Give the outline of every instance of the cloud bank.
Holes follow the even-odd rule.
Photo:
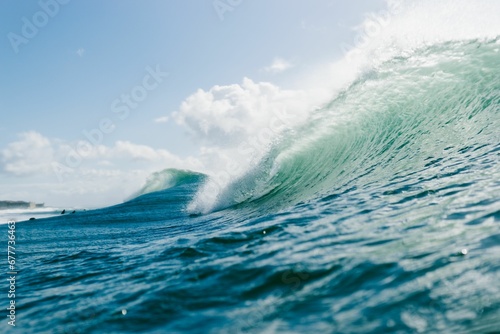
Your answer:
[[[204,169],[199,160],[191,157],[183,159],[163,149],[155,149],[149,146],[136,144],[129,141],[117,141],[112,145],[89,146],[81,157],[81,161],[76,167],[68,167],[64,162],[72,148],[80,144],[57,139],[50,139],[35,131],[20,133],[18,140],[7,145],[0,153],[0,166],[3,177],[14,176],[19,182],[12,184],[5,184],[0,191],[0,197],[7,199],[35,200],[45,202],[49,199],[49,204],[61,205],[100,206],[118,203],[135,191],[140,187],[151,173],[168,167],[177,168]],[[56,166],[63,166],[62,171]]]

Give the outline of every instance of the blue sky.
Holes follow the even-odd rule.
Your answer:
[[[241,84],[246,77],[256,83],[269,82],[283,89],[297,89],[304,75],[320,64],[332,61],[342,56],[341,43],[351,43],[356,32],[352,29],[363,21],[365,13],[384,9],[383,1],[344,1],[318,0],[313,2],[285,0],[199,1],[59,0],[24,1],[4,0],[0,4],[0,106],[2,117],[0,125],[0,199],[21,199],[42,201],[52,205],[98,206],[118,201],[136,188],[149,172],[163,168],[172,167],[180,168],[189,157],[195,160],[200,153],[201,142],[173,116],[183,102],[198,90],[208,91],[215,86]],[[111,133],[104,134],[100,143],[102,150],[78,165],[79,173],[62,181],[47,167],[50,161],[63,163],[67,150],[86,137],[82,134],[97,128],[103,119],[110,119],[114,125]],[[136,94],[151,71],[156,69],[169,73],[137,105],[126,119],[119,119],[113,111],[113,102],[136,89]],[[24,39],[24,43],[12,42],[14,34],[23,38],[26,21],[40,25],[35,36]],[[109,180],[109,187],[102,186],[104,180]],[[51,11],[52,16],[41,13]],[[220,8],[230,9],[221,13]]]

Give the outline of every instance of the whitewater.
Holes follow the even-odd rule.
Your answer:
[[[319,80],[307,80],[318,88],[305,87],[302,102],[294,120],[252,148],[252,156],[242,160],[241,151],[231,148],[224,153],[244,169],[225,173],[167,169],[151,175],[142,188],[123,204],[77,214],[17,223],[19,258],[19,318],[26,332],[95,333],[294,333],[315,332],[338,333],[492,333],[500,331],[500,36],[500,3],[493,1],[389,1],[387,13],[370,15],[359,29],[365,34],[341,59],[329,65]]]

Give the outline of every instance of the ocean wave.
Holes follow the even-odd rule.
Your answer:
[[[128,198],[128,200],[131,200],[146,194],[165,190],[188,183],[204,179],[205,175],[201,173],[194,172],[187,170],[169,169],[165,169],[165,170],[153,173],[147,180],[141,189]]]
[[[366,182],[373,182],[410,171],[425,168],[429,158],[442,159],[451,154],[450,147],[459,148],[498,144],[498,114],[500,102],[500,80],[497,75],[500,44],[497,38],[488,40],[472,40],[442,43],[414,50],[390,59],[366,72],[351,85],[332,99],[326,106],[311,113],[308,122],[294,129],[290,135],[284,137],[274,145],[260,163],[240,177],[234,179],[220,191],[214,191],[214,186],[202,188],[191,204],[190,211],[205,213],[243,203],[257,202],[261,205],[290,205],[320,195],[344,188],[361,178]]]

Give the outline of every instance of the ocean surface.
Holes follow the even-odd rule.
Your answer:
[[[312,112],[308,120],[276,140],[258,164],[210,197],[209,176],[188,171],[166,170],[156,174],[134,199],[112,207],[17,223],[17,328],[21,333],[500,333],[500,39],[494,38],[456,40],[424,45],[381,61],[333,96],[327,104]]]

